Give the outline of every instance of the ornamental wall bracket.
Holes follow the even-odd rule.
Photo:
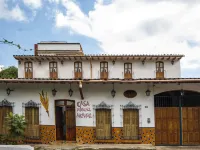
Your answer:
[[[112,109],[113,105],[110,105],[106,104],[103,100],[101,103],[97,105],[93,105],[94,109]]]
[[[31,100],[26,103],[23,103],[23,106],[26,107],[39,107],[40,105],[40,103],[37,103]]]
[[[141,107],[141,105],[136,105],[132,102],[130,101],[128,104],[124,105],[120,105],[122,109],[140,109]]]
[[[14,102],[10,102],[6,99],[2,100],[0,103],[0,107],[6,106],[10,106],[13,107],[14,106]]]

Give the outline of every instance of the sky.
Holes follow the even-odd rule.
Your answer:
[[[79,42],[83,48],[85,54],[98,54],[102,53],[115,54],[184,54],[185,56],[181,61],[181,77],[200,77],[200,0],[0,0],[0,42],[3,38],[18,44],[24,48],[29,49],[33,49],[35,43],[42,41],[56,41]],[[19,50],[15,47],[3,44],[0,44],[0,65],[9,66],[13,65],[17,66],[17,62],[12,55],[24,55],[33,54],[33,51],[25,51]]]

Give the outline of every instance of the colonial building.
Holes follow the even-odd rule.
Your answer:
[[[200,79],[196,78],[181,78],[180,60],[185,55],[174,55],[170,54],[156,55],[112,55],[104,54],[92,55],[84,54],[80,43],[52,42],[40,42],[35,45],[34,55],[15,55],[14,57],[18,62],[18,79],[0,79],[0,99],[2,100],[0,104],[0,134],[6,134],[7,130],[3,127],[5,114],[11,111],[14,113],[25,115],[28,124],[26,130],[26,141],[31,142],[48,143],[61,140],[80,143],[150,143],[154,145],[200,145],[200,106],[199,96],[200,88]]]

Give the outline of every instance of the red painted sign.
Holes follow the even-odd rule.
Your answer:
[[[77,102],[77,117],[80,118],[92,118],[91,110],[90,105],[88,101],[81,101]]]

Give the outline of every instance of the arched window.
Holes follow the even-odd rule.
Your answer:
[[[125,63],[124,66],[124,78],[127,79],[132,79],[132,63]]]
[[[108,62],[104,61],[102,62],[100,62],[100,78],[103,79],[108,79]]]
[[[8,101],[5,99],[1,101],[0,104],[0,133],[1,135],[5,135],[8,134],[8,129],[6,127],[5,121],[5,117],[6,117],[8,113],[13,112],[13,105],[15,104]]]
[[[160,79],[164,78],[164,63],[160,61],[159,61],[157,62],[156,63],[156,78]]]
[[[58,75],[56,74],[58,73],[57,66],[57,62],[50,62],[49,65],[50,74],[50,78],[57,79]]]
[[[32,62],[26,62],[24,63],[25,69],[25,78],[33,78],[33,67]]]
[[[40,133],[39,122],[39,113],[40,103],[35,103],[34,101],[30,100],[29,102],[25,103],[23,103],[23,107],[25,107],[25,117],[27,124],[25,131],[25,135],[27,138],[34,139],[38,139],[40,138],[39,133]]]
[[[76,62],[74,62],[74,73],[75,79],[81,79],[82,77],[82,62],[78,61]]]

